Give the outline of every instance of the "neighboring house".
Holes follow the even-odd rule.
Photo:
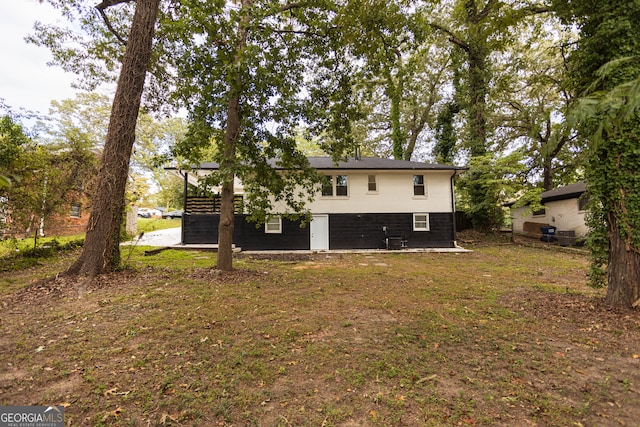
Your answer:
[[[6,198],[0,198],[0,238],[11,237],[23,237],[32,235],[36,231],[41,236],[65,236],[84,233],[86,230],[90,214],[88,206],[89,202],[86,194],[81,191],[77,190],[71,192],[67,198],[73,201],[61,201],[59,213],[50,215],[35,222],[35,228],[31,227],[27,229],[19,228],[12,219],[10,210],[8,207],[8,202]]]
[[[585,217],[588,201],[586,194],[586,187],[583,181],[541,193],[541,201],[543,209],[533,212],[529,206],[513,208],[513,203],[506,205],[511,207],[511,216],[514,233],[536,236],[542,236],[540,227],[555,227],[559,236],[568,235],[577,238],[585,237],[589,230],[585,222]]]
[[[306,205],[312,214],[312,222],[302,229],[299,221],[290,221],[276,214],[266,224],[256,228],[256,224],[248,222],[246,212],[236,212],[234,244],[244,250],[310,250],[407,248],[455,247],[456,234],[455,227],[454,177],[466,168],[452,166],[376,158],[350,159],[335,165],[330,157],[309,157],[310,165],[329,178],[330,185],[319,188],[314,200]],[[219,200],[187,196],[185,200],[182,236],[182,244],[218,243]],[[186,183],[197,184],[198,179],[219,168],[217,163],[203,163],[195,170],[184,174],[174,168],[166,168],[181,174]],[[236,206],[241,206],[243,189],[241,183],[236,182]]]
[[[68,213],[57,215],[44,221],[44,226],[42,231],[42,235],[51,236],[62,236],[78,234],[86,232],[90,213],[89,202],[85,194],[77,194],[75,200],[67,205],[68,209]]]

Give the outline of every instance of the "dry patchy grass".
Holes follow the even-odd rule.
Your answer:
[[[476,246],[474,253],[442,254],[377,253],[353,255],[319,255],[310,260],[277,261],[239,258],[234,273],[221,273],[210,268],[216,255],[202,252],[164,252],[152,257],[142,257],[137,248],[128,270],[100,277],[81,291],[74,282],[61,280],[24,288],[26,279],[43,275],[43,271],[13,272],[2,292],[0,322],[0,405],[65,404],[68,425],[99,426],[193,425],[198,426],[440,426],[476,425],[517,426],[634,426],[640,418],[640,317],[637,311],[615,311],[602,306],[602,292],[586,287],[586,255],[543,248],[494,243]]]

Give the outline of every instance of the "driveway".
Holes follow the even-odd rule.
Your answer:
[[[129,245],[134,244],[142,246],[149,246],[164,247],[178,245],[181,243],[181,227],[173,228],[147,232],[139,239],[136,237],[129,241],[123,243],[123,245]]]

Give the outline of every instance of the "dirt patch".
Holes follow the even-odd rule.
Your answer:
[[[560,392],[569,405],[589,404],[589,411],[594,413],[590,425],[637,425],[638,409],[637,402],[640,397],[640,314],[636,311],[612,308],[604,304],[602,298],[571,293],[549,295],[545,292],[523,289],[506,295],[501,299],[505,305],[536,325],[545,329],[544,335],[534,334],[536,341],[520,343],[521,351],[535,354],[544,351],[551,356],[546,358],[555,364],[563,377],[544,381],[540,379],[540,388]]]

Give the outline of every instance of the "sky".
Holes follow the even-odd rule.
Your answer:
[[[33,25],[36,20],[45,23],[55,23],[58,15],[56,11],[45,2],[41,4],[36,0],[0,0],[0,98],[4,99],[5,104],[15,111],[22,108],[44,114],[48,112],[51,101],[74,98],[77,90],[71,87],[71,83],[75,80],[75,75],[63,71],[59,66],[47,66],[47,62],[51,60],[52,56],[46,47],[39,47],[25,42],[24,37],[33,31]]]

